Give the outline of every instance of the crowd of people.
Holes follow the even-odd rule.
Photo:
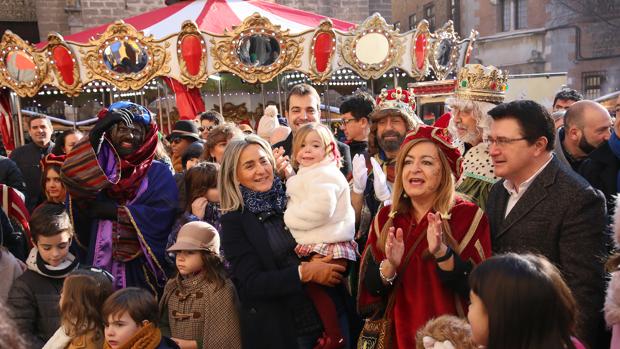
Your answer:
[[[129,102],[116,102],[100,112],[95,126],[87,132],[65,131],[52,142],[53,126],[43,115],[28,119],[30,142],[0,160],[0,181],[2,188],[0,271],[5,282],[0,287],[0,348],[111,348],[115,349],[216,348],[487,348],[491,349],[552,348],[579,349],[620,348],[620,253],[620,210],[615,210],[620,166],[620,125],[604,107],[567,88],[556,94],[552,112],[530,100],[505,101],[501,88],[458,84],[454,96],[445,101],[449,111],[432,126],[424,124],[416,114],[415,97],[401,87],[383,91],[375,98],[364,92],[347,97],[340,106],[345,141],[340,141],[329,127],[321,123],[320,96],[312,86],[300,83],[289,90],[284,116],[271,104],[256,126],[231,124],[215,111],[202,112],[195,120],[179,120],[167,136],[161,133],[155,119],[145,107]],[[498,78],[503,73],[494,68],[468,64],[461,73]]]

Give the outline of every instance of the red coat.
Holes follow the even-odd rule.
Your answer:
[[[431,258],[423,258],[423,253],[428,250],[427,238],[422,237],[405,270],[399,270],[400,285],[395,289],[396,295],[394,310],[391,315],[394,331],[393,348],[414,348],[416,331],[432,318],[445,314],[465,315],[467,300],[463,299],[442,283],[437,273],[437,263]],[[455,251],[463,261],[470,261],[477,265],[491,255],[490,231],[486,215],[482,215],[476,228],[468,238],[466,236],[479,208],[474,204],[457,198],[456,202],[450,213],[451,217],[448,222],[452,235],[459,245]],[[369,258],[373,259],[377,264],[386,257],[376,246],[378,234],[387,221],[391,206],[386,206],[380,210],[372,224],[367,244],[363,254],[360,277],[360,290],[358,296],[358,306],[361,314],[370,314],[381,305],[382,297],[371,294],[366,287],[363,280]],[[428,223],[426,216],[418,223],[412,220],[412,215],[396,214],[393,221],[394,227],[403,229],[405,242],[405,257],[420,234],[425,234]]]

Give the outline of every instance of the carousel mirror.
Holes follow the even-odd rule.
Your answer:
[[[268,66],[274,63],[280,55],[280,46],[276,38],[267,35],[255,34],[242,38],[239,43],[237,54],[243,64],[257,67]]]
[[[6,66],[9,76],[16,81],[22,83],[34,81],[36,77],[36,66],[33,57],[28,53],[24,51],[12,51],[7,54],[5,58]]]
[[[114,72],[123,74],[138,73],[147,65],[148,59],[148,55],[145,48],[135,41],[122,41],[118,40],[113,42],[104,49],[103,56],[103,61],[108,69]]]
[[[440,41],[436,51],[435,52],[435,58],[437,63],[441,66],[446,67],[450,64],[452,49],[453,49],[452,44],[450,40],[445,38]]]
[[[377,33],[369,33],[359,38],[355,46],[355,55],[363,64],[378,64],[384,62],[388,57],[390,48],[388,39],[384,35]]]

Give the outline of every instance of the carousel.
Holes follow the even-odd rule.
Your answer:
[[[473,30],[467,38],[461,39],[450,22],[432,33],[426,20],[420,21],[415,29],[401,33],[376,13],[358,25],[258,0],[242,1],[211,0],[207,1],[186,1],[134,17],[65,37],[52,32],[45,42],[33,45],[9,31],[5,32],[0,43],[0,129],[7,151],[23,142],[23,116],[44,112],[65,127],[85,127],[93,123],[97,109],[119,100],[132,100],[147,106],[155,113],[164,131],[178,118],[191,119],[206,109],[218,109],[227,119],[237,122],[257,122],[269,98],[284,110],[285,91],[293,84],[303,82],[313,84],[321,92],[325,109],[323,115],[328,122],[338,119],[330,106],[337,102],[330,96],[348,94],[360,88],[377,94],[382,87],[408,86],[416,93],[419,109],[428,101],[435,102],[454,91],[454,73],[469,60],[477,33]],[[249,106],[239,103],[241,96]]]

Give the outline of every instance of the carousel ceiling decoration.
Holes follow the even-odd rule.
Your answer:
[[[233,31],[225,31],[224,35],[220,37],[214,36],[211,40],[211,54],[214,60],[214,69],[219,72],[226,71],[234,73],[246,81],[252,83],[259,82],[263,83],[271,81],[279,74],[285,70],[295,70],[301,67],[302,47],[303,37],[296,37],[289,34],[289,30],[281,30],[280,26],[272,24],[267,18],[254,14],[244,20],[240,26],[234,27]]]
[[[349,35],[344,36],[340,45],[341,55],[344,61],[356,71],[365,79],[376,79],[380,77],[389,69],[399,65],[403,54],[404,46],[396,31],[389,28],[391,28],[379,14],[375,14],[369,18],[358,28]]]
[[[313,83],[352,85],[359,79],[378,79],[390,75],[394,76],[407,75],[421,81],[432,71],[438,80],[450,79],[469,60],[477,33],[473,30],[468,38],[461,40],[450,22],[435,32],[430,32],[427,21],[421,21],[415,29],[401,34],[376,13],[356,28],[341,21],[316,18],[318,25],[292,34],[288,21],[282,26],[271,20],[279,17],[272,15],[265,17],[255,12],[233,27],[220,33],[207,32],[195,22],[185,21],[177,31],[165,36],[146,34],[159,31],[159,26],[154,24],[142,31],[123,21],[116,21],[86,43],[73,42],[69,38],[84,36],[79,33],[66,37],[51,33],[46,44],[31,45],[7,30],[0,42],[0,84],[13,90],[20,96],[34,96],[44,84],[71,96],[81,94],[92,81],[102,81],[121,91],[140,90],[157,76],[173,78],[189,88],[200,87],[206,83],[209,76],[221,72],[231,72],[249,83],[265,83],[273,80],[285,72],[301,74]],[[280,8],[278,4],[267,4],[254,0],[250,4]],[[183,9],[199,5],[200,1],[182,3]],[[247,2],[231,2],[229,6],[240,6]],[[150,20],[144,13],[137,17]],[[350,70],[350,74],[338,74]]]
[[[35,95],[46,80],[48,67],[43,56],[42,52],[38,52],[30,45],[18,36],[7,30],[0,41],[0,80],[3,86],[7,86],[21,95],[30,97]]]
[[[146,36],[141,32],[137,31],[133,26],[126,24],[122,21],[117,21],[106,30],[102,36],[97,39],[91,39],[89,45],[79,50],[82,57],[82,63],[87,67],[86,74],[89,81],[97,79],[111,83],[121,90],[140,89],[156,76],[166,76],[170,71],[168,64],[171,55],[167,49],[171,45],[167,42],[157,42],[150,36]]]

